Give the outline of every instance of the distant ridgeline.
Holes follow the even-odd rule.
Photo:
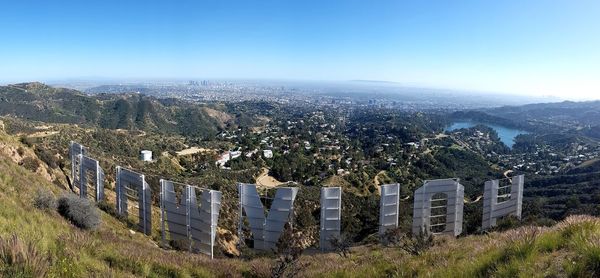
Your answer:
[[[506,127],[519,129],[523,129],[527,130],[533,128],[525,121],[515,121],[513,117],[513,119],[505,118],[500,115],[492,115],[485,112],[477,111],[459,111],[451,114],[451,118],[454,120],[471,120],[476,122],[480,122],[492,124],[495,124]]]
[[[0,114],[13,116],[26,119],[47,122],[91,125],[103,128],[153,131],[161,133],[173,133],[185,136],[205,137],[217,134],[223,125],[208,114],[203,106],[173,99],[159,99],[135,93],[123,94],[103,94],[91,96],[72,89],[55,88],[39,83],[24,83],[6,86],[0,86]]]
[[[559,133],[566,129],[573,133],[600,139],[600,123],[596,120],[600,118],[600,101],[575,102],[567,101],[562,102],[550,103],[529,104],[520,106],[506,106],[481,110],[458,111],[451,114],[451,120],[472,120],[478,122],[501,125],[506,127],[544,133]]]
[[[190,251],[203,253],[212,257],[215,243],[216,231],[221,205],[221,192],[160,179],[160,199],[162,240],[182,244]],[[273,250],[285,228],[286,223],[291,223],[294,207],[294,202],[299,191],[297,187],[278,187],[273,198],[260,195],[255,184],[238,183],[239,203],[239,217],[238,232],[242,243],[246,235],[243,231],[249,229],[254,249]],[[414,192],[413,219],[412,230],[413,234],[444,234],[456,236],[462,233],[464,198],[464,188],[458,179],[442,179],[438,180],[428,180]],[[116,210],[119,215],[129,217],[130,213],[143,233],[151,236],[152,192],[143,174],[118,166],[116,177]],[[498,219],[511,215],[521,218],[524,176],[520,175],[510,178],[485,182],[483,201],[482,230],[495,226]],[[87,151],[85,147],[75,142],[70,143],[70,156],[72,163],[72,178],[81,198],[91,197],[96,201],[102,201],[104,197],[104,173],[96,160],[87,156]],[[320,202],[321,209],[320,226],[320,248],[325,251],[333,248],[331,242],[341,236],[342,187],[322,187]],[[387,184],[381,186],[379,228],[379,235],[384,236],[387,230],[398,228],[400,184]],[[264,199],[269,199],[270,208],[265,208]]]

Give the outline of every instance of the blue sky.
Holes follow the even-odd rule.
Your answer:
[[[0,82],[39,81],[73,78],[242,78],[320,80],[343,80],[362,79],[396,81],[405,85],[557,96],[568,98],[600,98],[600,0],[581,0],[425,1],[310,1],[94,1],[23,1],[1,3],[0,14]]]

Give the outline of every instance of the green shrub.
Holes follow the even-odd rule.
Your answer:
[[[48,211],[52,211],[56,209],[57,208],[57,204],[56,199],[52,192],[48,191],[50,190],[39,189],[36,194],[34,198],[34,207],[35,207],[42,210]]]
[[[98,209],[88,199],[80,198],[74,194],[69,194],[62,197],[58,200],[58,212],[75,225],[83,229],[96,229],[101,223],[101,218]]]
[[[556,251],[560,249],[565,245],[565,241],[560,232],[554,231],[550,231],[546,233],[539,236],[537,240],[537,245],[540,251],[545,252],[551,252]]]
[[[36,249],[35,246],[30,243],[21,241],[15,234],[11,237],[7,238],[0,238],[0,276],[5,277],[44,277],[48,270],[49,266],[48,256]]]
[[[114,217],[118,217],[119,215],[117,212],[115,205],[113,205],[109,204],[106,200],[102,200],[98,202],[97,203],[97,207],[102,210]]]
[[[490,230],[495,231],[505,231],[507,230],[516,228],[522,225],[523,225],[520,219],[519,220],[516,216],[510,215],[509,215],[498,220],[495,227]]]

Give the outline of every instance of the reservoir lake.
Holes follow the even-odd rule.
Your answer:
[[[452,124],[446,128],[446,131],[453,131],[464,128],[469,128],[473,127],[477,125],[484,125],[489,127],[495,130],[498,134],[501,141],[507,146],[511,148],[514,145],[515,141],[514,141],[517,136],[523,134],[528,134],[529,132],[517,129],[505,127],[500,125],[484,123],[471,121],[457,121]]]

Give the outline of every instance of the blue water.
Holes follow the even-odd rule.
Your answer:
[[[504,127],[499,125],[469,121],[459,121],[454,123],[446,128],[446,131],[453,131],[459,129],[465,128],[469,128],[473,127],[477,125],[484,125],[489,127],[495,130],[498,134],[501,141],[507,146],[512,148],[515,143],[515,138],[519,135],[529,133],[526,131]]]

